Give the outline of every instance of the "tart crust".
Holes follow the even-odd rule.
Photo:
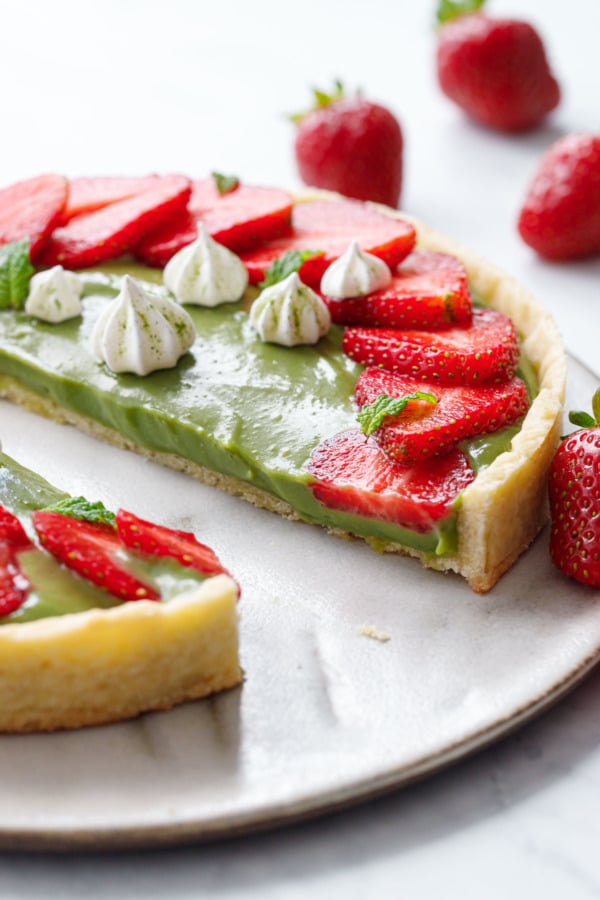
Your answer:
[[[218,575],[202,583],[199,588],[162,603],[147,601],[128,602],[110,609],[97,609],[0,627],[0,732],[25,732],[69,729],[124,720],[152,710],[164,710],[185,701],[198,699],[236,685],[242,681],[238,655],[237,618],[237,585],[228,575]]]
[[[456,255],[464,263],[472,286],[489,306],[511,316],[522,338],[524,351],[537,371],[539,390],[509,451],[502,454],[465,489],[457,515],[458,549],[455,556],[437,557],[390,541],[383,547],[385,551],[418,557],[427,568],[456,572],[463,576],[476,593],[486,593],[534,539],[547,520],[546,480],[549,467],[559,437],[566,379],[566,359],[561,338],[552,316],[517,281],[471,251],[436,232],[406,214],[373,203],[375,208],[387,215],[413,222],[417,230],[417,247]],[[148,450],[93,420],[60,407],[54,401],[41,397],[8,376],[0,376],[0,395],[59,422],[71,424],[92,435],[119,447],[137,452],[157,462],[186,473],[199,480],[288,518],[300,518],[288,503],[241,480],[215,472],[177,455]],[[338,195],[319,191],[297,197],[295,202],[310,202],[317,199],[340,200]],[[343,537],[356,537],[336,528],[329,531]],[[377,550],[383,549],[378,539]]]

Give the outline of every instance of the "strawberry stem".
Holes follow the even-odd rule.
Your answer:
[[[296,124],[298,124],[311,112],[316,109],[320,109],[340,100],[344,98],[344,88],[341,80],[337,79],[334,82],[334,88],[329,94],[316,88],[312,89],[314,100],[313,106],[304,112],[293,114],[289,116],[290,120]]]
[[[571,423],[582,428],[591,428],[600,425],[600,387],[595,390],[592,400],[592,415],[584,411],[570,411],[568,418]]]
[[[438,24],[443,24],[460,16],[476,12],[484,6],[485,0],[440,0],[437,12],[437,20]]]

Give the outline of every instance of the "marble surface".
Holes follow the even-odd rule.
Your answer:
[[[51,5],[1,3],[6,27],[0,63],[3,85],[4,135],[0,181],[4,183],[44,171],[86,174],[177,170],[200,176],[213,169],[240,174],[248,182],[299,186],[291,150],[292,131],[285,114],[306,106],[308,85],[325,86],[338,76],[394,109],[402,122],[406,141],[404,208],[469,245],[521,279],[555,314],[569,350],[598,373],[600,259],[559,266],[541,262],[521,243],[514,226],[525,187],[544,148],[565,131],[597,129],[598,60],[594,27],[596,0],[490,1],[491,13],[516,13],[539,24],[563,88],[563,104],[543,128],[522,136],[499,136],[470,125],[441,95],[433,78],[433,3],[354,2],[331,6],[308,0],[299,6],[260,0],[251,5],[228,0],[212,5],[174,0],[167,5],[139,0],[85,4],[56,0]],[[596,674],[537,721],[491,748],[418,785],[336,815],[272,833],[203,846],[106,856],[0,855],[0,897],[140,897],[315,898],[425,897],[498,898],[527,896],[579,900],[600,896],[597,807],[600,778],[600,673]],[[10,428],[10,417],[0,420],[0,434]]]

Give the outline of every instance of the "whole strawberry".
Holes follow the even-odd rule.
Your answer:
[[[555,260],[568,260],[600,253],[600,136],[588,134],[570,134],[556,142],[544,155],[529,187],[518,219],[518,229],[524,241],[543,257]]]
[[[593,397],[593,417],[586,413],[570,413],[570,422],[584,427],[563,440],[556,452],[550,469],[549,492],[551,519],[550,551],[553,562],[566,575],[592,587],[600,587],[600,387]]]
[[[403,136],[399,122],[389,110],[364,98],[359,94],[349,97],[345,96],[340,82],[336,82],[335,91],[330,95],[315,90],[315,107],[307,113],[292,117],[297,125],[294,146],[296,160],[300,175],[305,184],[338,192],[352,198],[375,201],[394,207],[398,206],[402,184]]]
[[[490,128],[506,131],[520,131],[536,125],[558,104],[561,90],[550,69],[542,41],[536,30],[526,22],[513,19],[496,19],[472,10],[478,10],[483,4],[483,0],[469,0],[461,2],[442,0],[437,18],[442,24],[438,34],[437,57],[437,72],[439,84],[446,95],[455,102],[474,120]]]

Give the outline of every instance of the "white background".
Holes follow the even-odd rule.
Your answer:
[[[598,0],[490,0],[489,13],[521,15],[539,26],[564,93],[561,106],[542,128],[521,136],[504,136],[472,126],[441,94],[435,82],[433,1],[302,2],[151,2],[72,3],[58,0],[47,4],[1,2],[0,65],[3,115],[0,184],[48,171],[83,174],[177,171],[200,177],[214,169],[239,175],[245,182],[299,187],[292,151],[293,128],[285,115],[307,106],[310,84],[325,88],[338,77],[394,110],[402,124],[406,142],[403,208],[473,248],[519,278],[555,314],[568,350],[597,372],[600,329],[600,259],[568,264],[543,263],[521,242],[514,226],[524,192],[543,150],[563,132],[598,129],[600,74],[597,44]],[[101,858],[1,857],[0,897],[304,897],[487,897],[590,898],[600,896],[597,802],[600,786],[600,680],[597,674],[551,712],[509,740],[425,783],[356,810],[282,832],[207,847]]]

